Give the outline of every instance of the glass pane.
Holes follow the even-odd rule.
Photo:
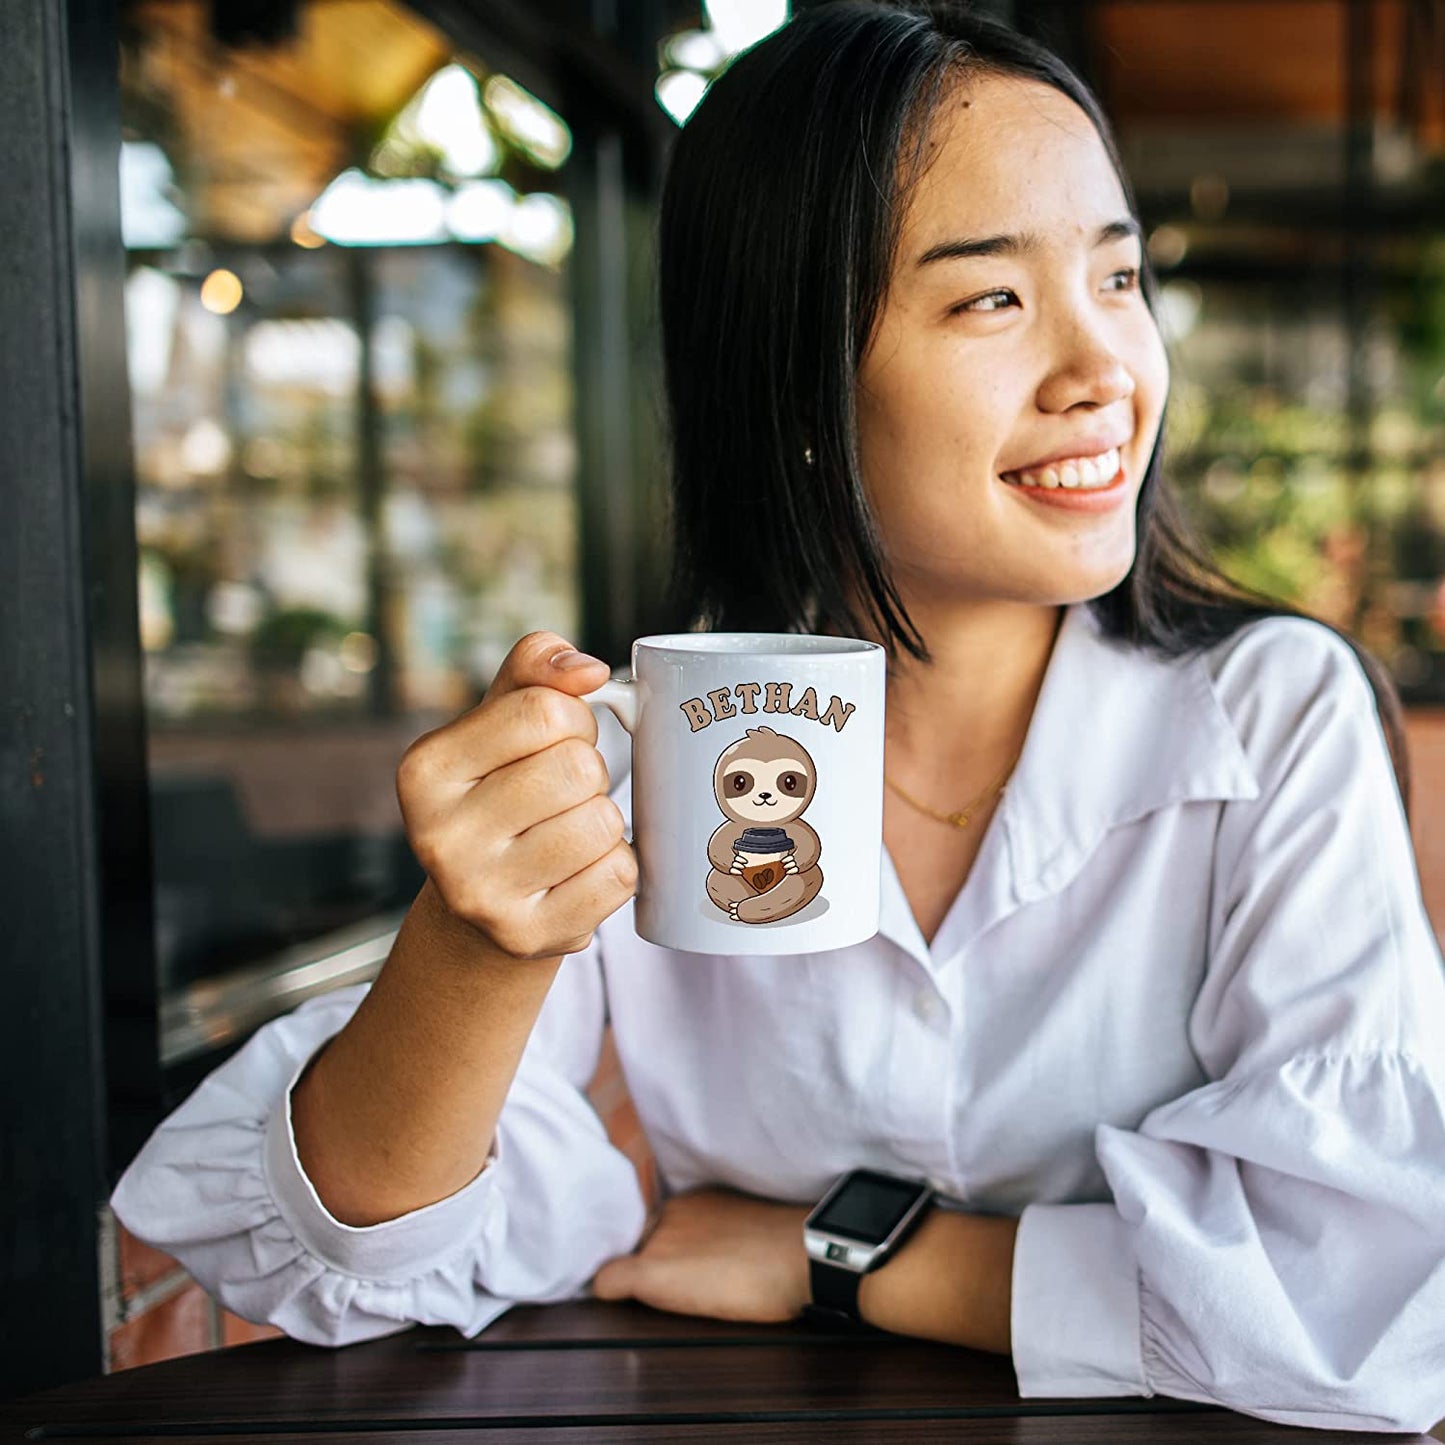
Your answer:
[[[1162,281],[1162,319],[1172,347],[1170,471],[1231,574],[1350,630],[1383,658],[1410,703],[1445,702],[1445,235],[1439,223],[1439,198],[1445,187],[1445,120],[1417,8],[1389,0],[1351,8],[1322,0],[1170,0],[1139,4],[1105,0],[1093,15],[1103,90],[1150,233],[1149,251]]]
[[[1172,366],[1168,469],[1229,572],[1269,593],[1295,601],[1363,640],[1391,671],[1405,702],[1412,777],[1411,822],[1424,896],[1437,930],[1445,931],[1445,535],[1445,98],[1428,5],[1389,0],[1347,5],[1323,0],[1105,0],[1090,9],[1090,55],[1148,231]]]
[[[167,1060],[199,1050],[247,1014],[232,986],[225,1019],[205,1014],[224,977],[247,984],[392,926],[423,878],[404,841],[394,791],[395,765],[409,741],[477,700],[515,639],[533,628],[577,631],[575,455],[567,265],[572,221],[558,188],[571,137],[563,120],[476,55],[455,55],[445,36],[385,0],[333,0],[301,6],[294,34],[225,47],[210,30],[210,7],[187,0],[155,0],[129,7],[122,59],[124,223],[129,260],[126,301],[135,433],[141,605]]]

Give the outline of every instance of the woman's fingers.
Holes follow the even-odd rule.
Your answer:
[[[553,946],[587,936],[635,887],[636,863],[623,839],[621,814],[606,796],[611,783],[597,744],[596,714],[579,697],[608,679],[606,663],[585,657],[577,667],[555,668],[551,659],[568,646],[557,634],[538,632],[521,639],[508,656],[481,705],[419,739],[405,752],[397,771],[397,791],[410,844],[447,908],[489,936],[504,952],[531,957],[575,950]],[[555,904],[546,898],[548,888],[581,879]]]

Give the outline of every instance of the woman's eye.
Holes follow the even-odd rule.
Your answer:
[[[953,309],[953,313],[970,312],[977,310],[987,313],[992,312],[1001,308],[992,306],[982,307],[980,303],[990,301],[998,297],[1012,297],[1016,302],[1017,296],[1009,289],[999,289],[961,304]]]
[[[1001,305],[983,304],[993,302],[997,298],[1009,298],[1017,304],[1018,297],[1011,289],[1002,288],[972,299],[953,308],[951,314],[968,313],[990,314],[1005,308]],[[1139,272],[1136,267],[1128,267],[1112,273],[1111,280],[1121,276],[1127,278],[1124,285],[1113,289],[1120,294],[1137,289]]]

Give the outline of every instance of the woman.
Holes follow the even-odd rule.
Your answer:
[[[661,236],[663,319],[673,434],[679,616],[715,629],[810,629],[872,637],[888,645],[884,904],[880,934],[859,947],[787,959],[677,955],[638,940],[630,924],[629,789],[608,779],[585,703],[608,669],[545,632],[521,639],[479,708],[412,745],[397,776],[409,837],[429,877],[375,986],[325,996],[263,1030],[159,1129],[116,1190],[116,1213],[136,1234],[177,1255],[229,1308],[315,1341],[341,1343],[421,1321],[477,1332],[515,1300],[633,1296],[665,1309],[743,1320],[787,1320],[810,1301],[801,1221],[835,1176],[860,1165],[928,1181],[948,1199],[858,1291],[860,1317],[886,1329],[1011,1354],[1023,1396],[1175,1395],[1299,1425],[1418,1431],[1445,1415],[1445,978],[1422,905],[1391,753],[1399,717],[1383,675],[1330,629],[1232,590],[1185,542],[1158,465],[1168,372],[1133,204],[1097,104],[1059,61],[1007,30],[953,8],[841,2],[809,11],[733,64],[680,135],[665,191]],[[608,1020],[667,1196],[649,1230],[633,1167],[609,1143],[584,1094]]]

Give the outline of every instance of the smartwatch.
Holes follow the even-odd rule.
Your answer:
[[[936,1191],[926,1183],[868,1169],[855,1169],[837,1179],[806,1219],[804,1237],[810,1264],[812,1303],[804,1308],[803,1317],[812,1322],[856,1327],[864,1324],[858,1311],[858,1290],[862,1275],[881,1266],[897,1250],[921,1220]]]

